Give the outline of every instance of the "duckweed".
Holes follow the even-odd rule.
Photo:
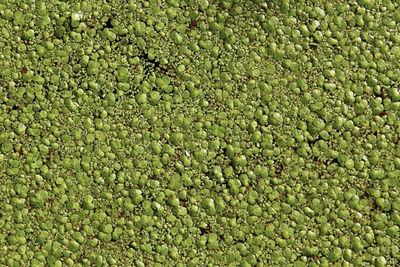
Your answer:
[[[400,27],[400,4],[393,0],[325,1],[200,0],[134,1],[30,1],[0,0],[0,266],[396,266],[400,260],[399,246],[400,208],[399,186],[400,170],[400,96],[399,89]]]

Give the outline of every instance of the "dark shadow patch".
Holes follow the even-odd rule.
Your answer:
[[[112,29],[113,27],[111,22],[113,18],[112,16],[110,17],[109,17],[107,21],[106,20],[104,28],[107,28]]]

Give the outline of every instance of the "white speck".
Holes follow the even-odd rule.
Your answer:
[[[73,13],[71,16],[72,19],[74,20],[78,20],[78,21],[83,17],[83,13],[81,12],[76,12],[78,13]]]

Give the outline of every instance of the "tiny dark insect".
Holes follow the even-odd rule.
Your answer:
[[[21,74],[23,74],[23,75],[27,73],[27,68],[25,67],[24,66],[21,70]]]

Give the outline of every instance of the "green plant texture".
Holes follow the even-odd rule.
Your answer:
[[[0,266],[157,266],[282,266],[286,267],[347,266],[400,266],[400,194],[400,25],[400,0],[268,0],[112,0],[0,0]]]

